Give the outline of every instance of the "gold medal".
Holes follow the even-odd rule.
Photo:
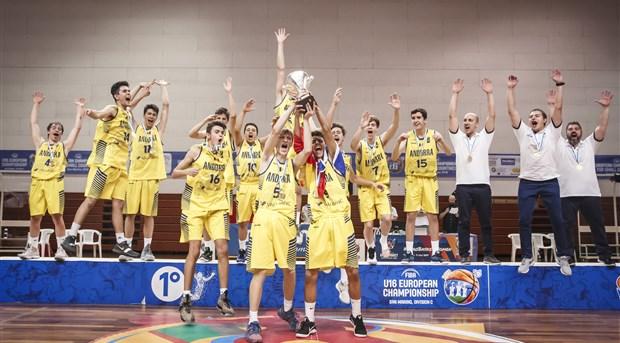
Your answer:
[[[472,162],[473,158],[472,159],[472,155],[469,155],[467,159],[468,162]]]

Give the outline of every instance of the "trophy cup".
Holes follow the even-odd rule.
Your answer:
[[[309,91],[309,87],[314,78],[314,77],[305,72],[301,70],[291,72],[287,77],[286,82],[287,91],[297,98],[297,104],[302,106],[305,109],[308,104],[313,107],[316,105],[316,101],[312,95]]]

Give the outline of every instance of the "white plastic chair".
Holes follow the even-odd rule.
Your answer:
[[[54,230],[49,228],[45,228],[47,229],[41,229],[40,231],[39,244],[39,248],[40,256],[43,257],[48,256],[52,256],[52,252],[50,242],[50,237]],[[46,255],[46,250],[47,248],[48,255]]]
[[[512,244],[511,251],[511,262],[515,262],[516,260],[516,251],[521,248],[520,235],[517,233],[513,233],[508,235],[508,236],[511,240]]]
[[[102,251],[101,232],[97,230],[87,229],[83,229],[78,231],[79,235],[78,242],[76,243],[77,251],[77,257],[83,257],[83,250],[84,246],[93,246],[93,257],[96,257],[96,253],[97,251],[96,247],[98,246],[99,252],[99,257],[102,257]]]

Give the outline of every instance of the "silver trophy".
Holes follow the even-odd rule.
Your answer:
[[[313,107],[316,105],[316,101],[312,95],[309,91],[309,87],[314,78],[314,77],[305,72],[306,71],[299,70],[291,72],[287,75],[286,83],[287,91],[297,98],[297,104],[302,106],[304,110],[308,104]]]

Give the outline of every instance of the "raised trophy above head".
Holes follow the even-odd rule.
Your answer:
[[[314,78],[314,77],[305,72],[306,71],[298,70],[292,72],[288,74],[286,81],[286,87],[288,92],[292,95],[297,98],[297,105],[302,105],[304,109],[308,103],[313,106],[317,103],[309,90],[310,85]]]

